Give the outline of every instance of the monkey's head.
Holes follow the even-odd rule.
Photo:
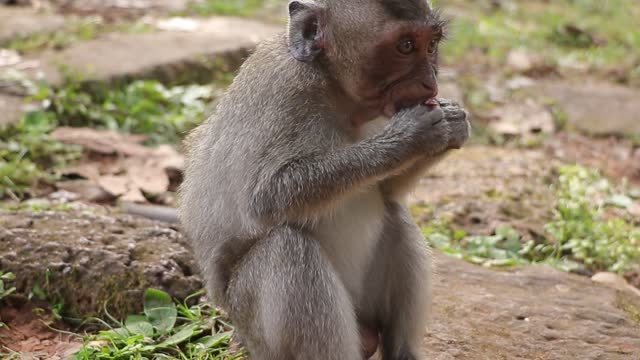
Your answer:
[[[433,10],[426,0],[295,0],[289,2],[289,46],[291,54],[299,61],[324,67],[330,75],[342,88],[355,105],[371,114],[391,116],[401,109],[427,102],[437,96],[438,49],[440,41],[444,38],[446,22],[440,19],[439,13]]]

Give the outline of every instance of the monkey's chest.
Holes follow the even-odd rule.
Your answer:
[[[353,195],[345,200],[328,216],[321,219],[316,228],[315,235],[322,245],[331,262],[353,299],[359,299],[361,294],[366,274],[372,262],[376,248],[382,234],[385,210],[384,199],[377,187]]]

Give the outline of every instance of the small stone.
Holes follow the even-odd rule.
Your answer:
[[[591,277],[592,281],[623,291],[629,291],[634,293],[640,296],[640,290],[633,287],[626,281],[626,279],[614,273],[606,272],[601,272],[596,274]]]
[[[507,61],[508,66],[514,70],[520,72],[524,72],[528,71],[532,69],[534,65],[534,60],[533,62],[532,57],[528,52],[521,50],[513,50],[508,54]]]

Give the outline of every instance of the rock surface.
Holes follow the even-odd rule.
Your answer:
[[[86,80],[108,81],[132,78],[155,78],[165,82],[185,81],[184,74],[191,74],[190,80],[205,82],[211,81],[212,74],[206,71],[235,57],[236,66],[240,65],[248,50],[252,48],[261,40],[282,30],[281,27],[267,25],[250,20],[221,17],[215,17],[199,21],[195,31],[161,31],[146,33],[112,33],[94,40],[77,43],[61,51],[48,51],[36,57],[42,64],[38,71],[42,71],[49,82],[58,86],[64,79],[60,69],[61,65],[79,74]]]
[[[120,316],[141,310],[142,292],[149,287],[162,289],[179,298],[183,298],[201,289],[200,281],[194,274],[194,264],[183,238],[177,231],[161,225],[127,216],[110,215],[97,207],[85,211],[63,212],[44,212],[20,214],[0,212],[0,269],[17,274],[16,286],[20,292],[27,293],[37,285],[54,301],[61,298],[70,312],[77,314],[87,314],[99,312],[106,303],[109,309]]]
[[[51,32],[63,28],[65,24],[65,18],[59,15],[46,13],[37,11],[31,8],[14,7],[0,6],[0,44],[4,43],[12,39],[31,35],[37,33]]]
[[[539,89],[540,94],[555,100],[567,114],[569,122],[578,129],[593,134],[635,135],[640,134],[640,92],[630,88],[603,82],[588,81],[583,83],[551,82],[542,84]]]
[[[512,272],[500,272],[479,267],[439,255],[435,264],[438,271],[434,288],[434,306],[433,323],[425,339],[425,348],[429,359],[444,360],[454,359],[465,360],[489,359],[494,360],[541,360],[564,359],[597,360],[637,359],[640,352],[640,312],[640,297],[621,292],[595,283],[588,279],[544,267],[531,267]]]
[[[593,282],[587,278],[566,274],[546,267],[532,267],[508,272],[490,270],[472,265],[435,253],[437,273],[434,285],[434,311],[432,324],[425,336],[425,349],[430,359],[446,360],[453,359],[541,359],[637,359],[640,349],[640,298]],[[140,291],[150,286],[168,290],[174,297],[181,298],[199,289],[201,284],[197,276],[193,274],[193,264],[183,238],[175,230],[159,224],[93,208],[89,211],[22,213],[0,213],[0,269],[16,272],[18,290],[25,293],[36,283],[64,298],[67,305],[75,305],[80,312],[96,311],[108,297],[110,304],[117,304],[117,315],[140,309]],[[48,288],[44,275],[48,269]]]
[[[24,99],[20,97],[8,95],[0,93],[0,128],[4,125],[15,123],[19,120],[23,113],[22,107]]]
[[[483,145],[472,145],[453,152],[443,161],[427,172],[412,195],[409,199],[412,204],[426,204],[433,209],[434,214],[427,213],[425,220],[419,215],[418,220],[428,222],[431,218],[449,217],[459,227],[470,233],[490,235],[499,224],[509,224],[519,229],[521,234],[527,237],[542,233],[544,225],[549,219],[551,206],[554,200],[548,181],[559,162],[548,156],[540,149],[502,148]]]
[[[103,11],[111,9],[118,9],[134,11],[135,10],[148,12],[152,10],[167,11],[176,11],[183,10],[191,0],[68,0],[64,1],[56,0],[51,0],[51,2],[58,6],[63,5],[68,8],[87,11],[91,10],[96,11]]]

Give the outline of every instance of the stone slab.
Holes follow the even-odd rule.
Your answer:
[[[0,127],[11,124],[15,123],[20,120],[23,113],[24,106],[22,97],[8,95],[0,93]]]
[[[65,18],[59,15],[37,11],[32,8],[0,6],[0,44],[5,43],[15,38],[25,37],[37,33],[42,33],[51,32],[63,28],[65,24]]]
[[[166,11],[177,11],[185,9],[192,0],[67,0],[63,1],[59,0],[52,1],[54,6],[58,6],[62,5],[69,9],[100,12],[111,9],[115,9],[147,12],[151,10]]]
[[[636,315],[640,309],[640,297],[630,292],[624,292],[595,283],[588,278],[568,274],[543,266],[533,266],[514,271],[497,271],[476,266],[438,254],[435,259],[434,307],[433,320],[425,338],[425,351],[428,359],[443,360],[523,360],[527,359],[546,360],[600,359],[615,360],[636,360],[640,351],[640,326]]]
[[[560,82],[543,83],[537,91],[543,96],[553,98],[568,115],[569,122],[576,128],[591,134],[600,135],[636,135],[640,134],[640,90],[604,82],[588,81],[582,83]]]
[[[216,58],[235,53],[243,53],[256,46],[259,41],[280,31],[285,29],[249,20],[223,17],[216,17],[201,21],[196,31],[163,31],[133,34],[115,33],[90,41],[77,43],[61,51],[48,51],[38,56],[43,72],[50,83],[57,85],[63,81],[61,67],[67,68],[82,75],[87,80],[106,81],[130,77],[145,77],[158,73],[167,68],[173,68],[198,63],[215,61]]]

